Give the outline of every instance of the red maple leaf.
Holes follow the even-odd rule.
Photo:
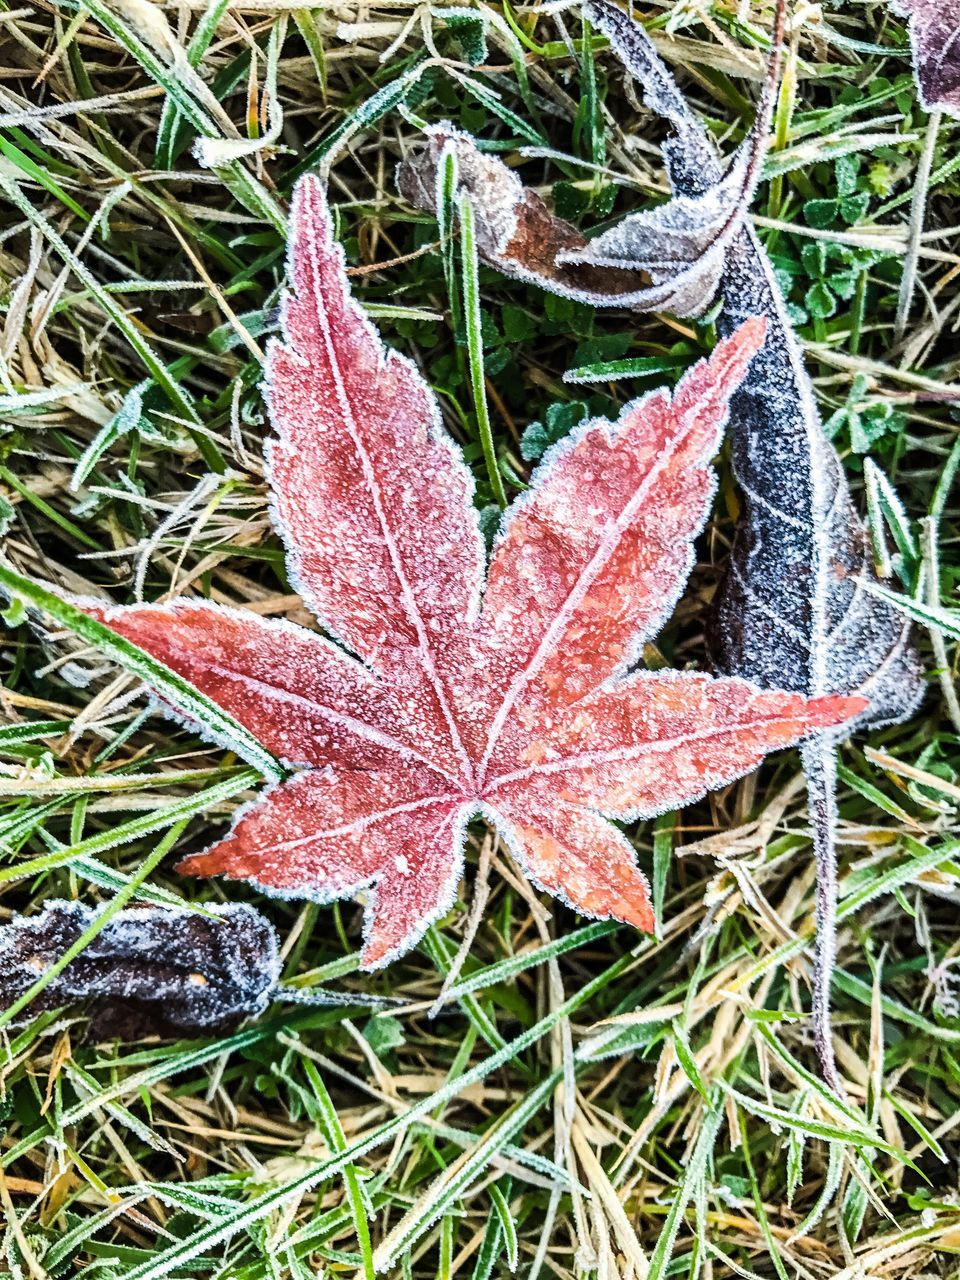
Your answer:
[[[630,672],[642,645],[669,613],[691,568],[693,539],[703,525],[715,487],[709,460],[717,447],[728,400],[763,337],[763,322],[751,320],[686,375],[672,396],[661,390],[627,405],[617,422],[592,421],[552,449],[504,520],[485,581],[485,559],[469,470],[441,425],[436,400],[411,361],[385,346],[350,294],[321,183],[308,176],[294,193],[290,268],[296,292],[283,305],[284,343],[270,347],[266,395],[276,436],[268,448],[274,514],[296,588],[336,644],[307,629],[197,600],[99,610],[96,616],[193,683],[288,763],[305,766],[240,813],[225,840],[179,864],[185,872],[250,880],[266,892],[331,901],[370,886],[362,964],[375,968],[407,949],[451,903],[461,873],[466,823],[480,813],[495,826],[532,880],[584,913],[654,927],[647,886],[629,842],[607,819],[635,819],[688,803],[756,766],[765,753],[863,710],[863,699],[763,692],[742,681],[688,673]]]

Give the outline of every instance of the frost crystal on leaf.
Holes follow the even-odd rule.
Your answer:
[[[128,1040],[147,1034],[206,1034],[228,1028],[243,1017],[262,1013],[279,978],[280,964],[276,934],[267,920],[251,906],[237,905],[204,907],[217,918],[190,911],[165,908],[134,908],[120,911],[104,925],[89,944],[50,981],[31,1004],[28,1018],[40,1011],[83,1002],[91,1016],[91,1035],[99,1039],[115,1036]],[[84,935],[99,912],[78,902],[52,901],[35,917],[19,917],[0,928],[0,1008],[8,1008]]]
[[[628,674],[644,639],[654,635],[681,591],[715,486],[708,462],[718,445],[729,398],[763,339],[763,321],[749,321],[686,375],[673,396],[660,391],[626,406],[617,422],[591,420],[546,454],[527,492],[504,517],[484,586],[484,557],[470,474],[458,449],[443,432],[435,399],[411,362],[385,347],[350,295],[320,181],[307,176],[297,186],[292,209],[290,272],[295,289],[282,310],[285,340],[269,352],[267,397],[276,436],[268,450],[274,514],[298,589],[326,631],[351,652],[301,628],[203,602],[94,610],[107,624],[190,680],[284,760],[305,768],[240,813],[226,839],[180,864],[189,873],[248,879],[268,892],[330,901],[370,887],[362,964],[371,969],[406,951],[450,904],[460,875],[466,823],[480,813],[493,823],[532,879],[582,912],[653,928],[647,885],[626,839],[606,819],[632,819],[684,804],[756,766],[765,753],[863,710],[862,699],[815,699],[692,674]]]
[[[597,307],[611,304],[640,311],[667,310],[681,317],[700,315],[714,297],[724,266],[725,250],[738,232],[760,177],[773,101],[779,46],[777,42],[756,121],[724,173],[713,161],[710,181],[692,193],[679,193],[658,208],[631,215],[589,243],[574,226],[550,213],[538,195],[522,185],[516,174],[495,156],[480,151],[471,136],[446,123],[426,128],[427,146],[401,163],[397,174],[399,189],[412,204],[429,212],[435,210],[438,175],[449,152],[456,157],[459,189],[469,195],[475,207],[479,253],[504,273]]]

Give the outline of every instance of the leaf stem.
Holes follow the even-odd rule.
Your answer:
[[[807,785],[809,812],[816,865],[816,935],[812,1010],[815,1047],[825,1082],[842,1101],[847,1096],[838,1073],[832,1042],[830,992],[836,957],[836,921],[838,882],[835,833],[837,817],[836,800],[837,766],[836,748],[833,742],[822,734],[803,743],[801,751]]]
[[[936,110],[931,112],[914,184],[909,229],[908,245],[903,267],[894,335],[895,342],[900,342],[905,334],[916,283],[917,271],[933,158],[942,117],[942,113]]]

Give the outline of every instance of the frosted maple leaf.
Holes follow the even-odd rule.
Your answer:
[[[864,700],[762,691],[743,681],[691,673],[631,671],[643,642],[669,614],[692,565],[692,541],[704,523],[715,486],[709,460],[718,445],[728,399],[763,338],[763,322],[749,322],[685,375],[672,397],[662,390],[628,404],[617,421],[593,420],[548,452],[524,494],[505,515],[487,572],[470,471],[441,424],[436,400],[411,361],[386,348],[351,296],[320,181],[306,176],[296,188],[292,209],[290,271],[295,290],[283,306],[284,341],[270,347],[266,391],[275,437],[267,446],[273,515],[285,545],[291,580],[330,638],[295,625],[198,600],[95,610],[111,627],[185,677],[298,771],[241,810],[226,838],[179,864],[182,871],[248,880],[268,893],[330,901],[368,889],[362,965],[375,968],[408,949],[451,904],[462,870],[466,824],[480,814],[494,826],[533,882],[587,914],[654,928],[647,884],[626,837],[609,820],[633,820],[688,803],[756,766],[765,753],[862,710]]]

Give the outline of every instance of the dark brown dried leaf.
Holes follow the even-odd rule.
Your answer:
[[[480,151],[470,135],[445,122],[425,129],[426,147],[406,158],[397,168],[397,182],[402,195],[414,206],[430,214],[437,210],[437,183],[445,152],[452,151],[457,161],[458,193],[467,193],[473,201],[478,251],[485,260],[506,274],[557,293],[599,305],[614,300],[630,308],[638,291],[638,274],[633,264],[626,271],[557,261],[561,253],[582,251],[588,242],[574,226],[551,213],[542,199],[533,191],[523,186],[515,173],[499,157]]]
[[[180,1036],[210,1034],[227,1029],[244,1018],[264,1011],[279,977],[279,955],[275,930],[252,906],[236,905],[204,907],[216,917],[169,908],[135,908],[119,911],[73,961],[42,990],[23,1016],[82,1003],[91,1016],[90,1035],[98,1040],[115,1036],[128,1041],[152,1034]],[[97,916],[97,909],[76,902],[52,901],[35,917],[18,917],[0,928],[0,1008],[8,1008],[83,935]]]
[[[401,163],[396,177],[402,194],[415,206],[429,213],[437,209],[437,185],[446,152],[456,157],[459,193],[466,192],[473,201],[480,255],[504,273],[590,305],[616,305],[638,311],[668,310],[681,317],[700,314],[714,297],[723,266],[725,248],[737,231],[759,179],[772,104],[772,80],[767,87],[754,127],[724,173],[718,169],[715,180],[694,195],[681,194],[659,207],[629,216],[611,230],[590,243],[572,225],[552,214],[538,195],[522,185],[515,173],[496,156],[480,151],[470,136],[446,123],[426,129],[427,146]]]

